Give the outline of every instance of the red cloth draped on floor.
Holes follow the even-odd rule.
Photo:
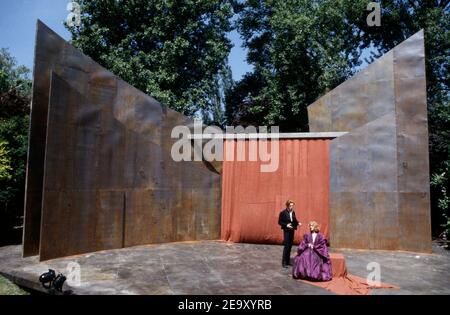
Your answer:
[[[370,294],[372,289],[382,288],[387,289],[399,289],[399,287],[394,285],[385,283],[369,284],[365,278],[359,277],[348,273],[346,268],[345,259],[343,255],[339,253],[330,253],[331,265],[332,265],[333,277],[331,281],[321,282],[302,280],[297,280],[323,288],[339,295],[366,295]]]

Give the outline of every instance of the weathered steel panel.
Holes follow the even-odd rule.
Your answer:
[[[429,194],[425,192],[400,192],[398,197],[399,201],[399,249],[406,250],[412,250],[422,252],[430,252],[431,235],[430,216],[426,211],[420,211],[429,207]]]
[[[319,99],[308,107],[309,125],[311,132],[339,131],[350,131],[395,110],[395,106],[393,64],[393,52],[391,51],[384,55],[379,59]]]
[[[398,169],[399,213],[401,237],[400,249],[409,250],[430,251],[431,243],[430,191],[429,176],[428,133],[425,62],[424,36],[423,30],[394,49],[394,70],[396,102]]]
[[[34,86],[29,155],[27,168],[26,209],[24,240],[24,256],[36,254],[39,248],[41,260],[94,251],[135,245],[183,240],[217,239],[220,234],[220,198],[220,174],[202,161],[190,161],[174,162],[171,156],[172,144],[179,139],[171,139],[172,128],[178,125],[188,126],[192,130],[193,120],[160,104],[152,98],[122,81],[68,44],[44,25],[38,21]]]
[[[49,103],[42,202],[42,215],[40,245],[40,259],[45,260],[53,258],[92,251],[122,247],[123,241],[124,190],[111,190],[97,185],[97,171],[108,164],[98,160],[98,150],[102,145],[95,147],[86,139],[93,138],[99,133],[99,129],[79,124],[79,117],[84,108],[92,108],[88,100],[77,92],[66,82],[57,75],[52,72],[50,99]]]
[[[36,45],[35,50],[34,76],[33,85],[28,147],[26,178],[26,189],[24,211],[24,233],[23,252],[24,256],[29,256],[38,254],[39,250],[40,226],[43,177],[47,118],[48,92],[50,88],[50,76],[49,65],[56,67],[57,54],[63,49],[64,41],[55,41],[56,35],[51,33],[47,34],[37,31],[36,34],[36,43],[48,48],[45,51]]]
[[[330,221],[335,223],[331,225],[331,241],[333,246],[356,248],[377,248],[394,249],[398,232],[398,224],[396,208],[396,189],[397,185],[396,172],[396,161],[395,138],[391,135],[395,133],[395,114],[390,113],[356,129],[351,132],[332,141],[330,145]],[[351,233],[346,229],[342,226],[350,226]],[[355,235],[361,235],[361,239],[355,240]]]
[[[317,130],[333,130],[332,123],[331,114],[332,116],[331,110],[331,106],[327,103],[331,102],[331,98],[320,98],[315,104],[308,107],[308,113],[309,117],[314,117],[314,119],[310,119],[309,127],[310,131]],[[338,97],[336,95],[333,99]]]
[[[420,31],[317,101],[308,107],[308,111],[311,131],[350,131],[330,142],[330,230],[332,245],[338,247],[388,249],[399,249],[430,252],[431,248],[427,114],[423,31]],[[352,236],[348,235],[350,229]]]

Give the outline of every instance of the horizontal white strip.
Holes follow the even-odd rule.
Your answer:
[[[187,139],[322,139],[331,139],[339,137],[348,133],[346,132],[321,132],[299,133],[272,133],[240,133],[230,134],[232,133],[224,134],[189,134]]]

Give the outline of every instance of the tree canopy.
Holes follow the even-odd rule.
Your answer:
[[[232,1],[224,0],[188,0],[184,1],[168,0],[79,0],[82,14],[80,26],[68,27],[73,36],[72,43],[99,63],[137,88],[154,97],[163,104],[190,116],[195,115],[220,122],[221,116],[217,117],[217,87],[231,78],[227,61],[232,45],[226,35],[231,29],[231,18],[234,14]]]
[[[358,31],[350,21],[360,18],[366,12],[361,2],[353,5],[353,1],[318,0],[288,0],[284,1],[270,0],[250,0],[242,3],[239,8],[240,13],[236,23],[248,52],[247,61],[254,66],[254,72],[248,74],[228,93],[227,104],[227,116],[230,122],[245,124],[279,125],[282,131],[308,131],[308,124],[306,107],[327,91],[336,86],[355,72],[355,68],[362,62],[359,60],[361,40]]]
[[[0,49],[0,245],[4,242],[20,242],[20,236],[14,228],[14,226],[20,226],[23,212],[26,164],[28,141],[29,115],[31,95],[31,82],[28,76],[30,71],[24,66],[17,66],[17,62],[9,53],[6,49]]]

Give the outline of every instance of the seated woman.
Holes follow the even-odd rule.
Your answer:
[[[316,281],[328,281],[332,279],[332,272],[330,259],[327,246],[327,241],[323,235],[319,231],[319,225],[314,221],[309,222],[310,233],[304,235],[303,239],[298,248],[297,255],[294,260],[293,273],[293,278],[298,279],[302,279]]]

